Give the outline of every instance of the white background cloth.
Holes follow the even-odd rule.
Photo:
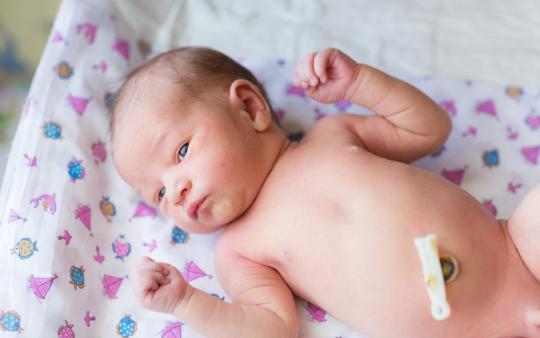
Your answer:
[[[312,51],[332,46],[342,49],[357,59],[393,73],[399,72],[412,75],[431,75],[449,78],[479,80],[495,83],[540,85],[540,2],[536,0],[507,1],[503,0],[386,0],[379,1],[361,0],[256,0],[201,0],[164,0],[154,1],[136,0],[130,1],[114,0],[114,6],[139,36],[155,41],[158,47],[166,49],[173,45],[205,45],[214,47],[231,55],[270,57],[282,57],[293,61]]]
[[[528,43],[515,47],[505,38],[481,47],[473,36],[462,31],[467,24],[478,29],[483,42],[492,32],[488,29],[455,13],[455,8],[478,8],[468,14],[489,12],[488,19],[478,16],[478,20],[509,22],[508,35],[519,35],[512,28],[528,23],[535,8],[530,1],[513,10],[495,2],[482,11],[487,2],[476,3],[435,1],[431,3],[387,1],[372,4],[365,2],[292,2],[220,2],[216,1],[162,2],[87,0],[65,0],[55,22],[49,42],[34,79],[12,148],[0,198],[0,309],[20,318],[23,337],[56,337],[58,330],[73,330],[77,337],[115,337],[122,322],[137,322],[136,336],[171,338],[163,332],[176,324],[174,318],[141,309],[135,305],[130,286],[130,269],[138,256],[147,254],[189,270],[198,278],[192,280],[193,285],[221,297],[226,297],[214,274],[212,250],[216,236],[188,235],[187,241],[174,236],[174,225],[161,216],[153,217],[153,210],[140,205],[140,198],[119,178],[112,165],[105,95],[117,88],[125,74],[144,60],[137,46],[140,38],[155,38],[157,49],[165,49],[178,43],[193,43],[218,47],[236,57],[243,56],[246,63],[265,84],[288,132],[305,131],[322,115],[340,112],[341,106],[316,104],[289,87],[296,58],[313,49],[330,45],[341,47],[358,58],[396,73],[435,74],[474,78],[474,81],[435,79],[407,75],[407,79],[417,85],[448,109],[454,120],[454,131],[444,150],[417,163],[461,185],[499,217],[508,217],[519,200],[540,178],[538,155],[540,147],[539,87],[519,86],[517,95],[507,95],[505,85],[483,85],[478,79],[507,82],[520,75],[518,82],[536,82],[534,67],[539,63],[513,63],[500,58],[495,46],[509,55],[510,50],[530,61],[537,50],[532,40],[536,27],[526,34]],[[302,338],[323,337],[361,337],[324,313],[315,311],[302,301],[297,302],[302,325]],[[83,289],[73,276],[82,266],[85,278]],[[182,337],[198,337],[188,326],[182,326]],[[107,199],[115,205],[114,215],[102,203]],[[57,138],[51,122],[61,127],[61,138]],[[469,56],[478,63],[465,62]],[[341,14],[332,18],[329,12]]]

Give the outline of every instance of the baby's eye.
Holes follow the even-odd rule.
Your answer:
[[[185,143],[180,149],[178,153],[178,158],[181,160],[183,160],[187,153],[189,145],[189,143]]]
[[[165,187],[162,187],[159,192],[158,195],[158,201],[161,201],[163,198],[165,194]]]

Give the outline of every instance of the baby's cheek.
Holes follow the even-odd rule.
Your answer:
[[[222,198],[211,205],[210,211],[211,217],[218,223],[227,223],[231,221],[234,217],[234,204],[230,198]]]

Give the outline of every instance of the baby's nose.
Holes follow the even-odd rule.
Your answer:
[[[167,200],[174,204],[181,204],[185,200],[187,193],[192,189],[192,183],[190,179],[184,178],[175,178],[174,176],[165,180],[164,185],[165,183],[166,195]]]

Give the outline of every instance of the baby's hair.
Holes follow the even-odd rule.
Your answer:
[[[209,89],[228,89],[233,82],[238,79],[244,79],[249,81],[257,87],[264,98],[269,104],[273,121],[279,126],[278,120],[272,108],[265,89],[252,73],[246,68],[226,55],[213,49],[202,47],[182,47],[161,54],[146,62],[129,73],[125,81],[116,93],[114,102],[111,108],[110,128],[113,133],[116,117],[115,110],[119,102],[130,92],[134,89],[128,89],[131,82],[135,81],[143,74],[160,66],[158,71],[168,77],[176,83],[180,84],[190,100],[202,99]]]

